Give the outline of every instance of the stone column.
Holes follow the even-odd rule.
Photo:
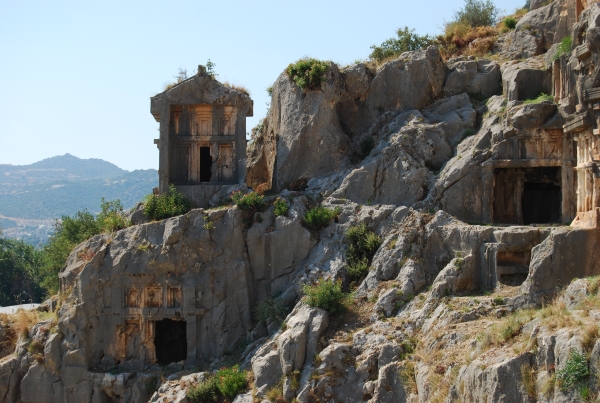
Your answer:
[[[169,188],[170,179],[169,164],[169,157],[170,149],[169,138],[170,106],[168,105],[163,105],[160,112],[160,124],[159,128],[160,132],[159,151],[159,191],[162,195],[167,192]]]

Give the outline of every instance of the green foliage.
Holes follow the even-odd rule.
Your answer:
[[[536,98],[523,101],[523,104],[535,104],[547,101],[553,102],[554,98],[550,95],[544,93],[540,93]]]
[[[577,384],[578,384],[590,374],[586,357],[582,354],[573,349],[569,353],[569,358],[566,363],[565,367],[557,372],[557,379],[562,391],[567,391]]]
[[[206,66],[206,71],[207,75],[213,78],[217,76],[219,74],[216,74],[215,70],[216,64],[210,61],[212,60],[208,59],[205,68]]]
[[[336,217],[341,213],[341,208],[331,209],[327,208],[321,205],[318,205],[308,210],[302,219],[307,227],[312,230],[317,230],[321,229],[325,227]]]
[[[44,247],[42,251],[43,255],[43,263],[40,274],[41,278],[41,285],[47,290],[49,294],[53,294],[57,292],[59,287],[58,274],[65,265],[69,255],[75,246],[84,241],[101,232],[102,229],[92,213],[85,211],[78,211],[73,217],[63,216],[61,220],[56,222],[54,226],[55,230],[49,241]]]
[[[503,23],[504,27],[508,29],[509,30],[515,29],[516,25],[517,25],[517,21],[514,17],[510,16],[505,18],[504,17]]]
[[[410,30],[406,25],[403,29],[400,28],[396,30],[397,38],[390,38],[385,41],[379,46],[374,45],[370,46],[373,50],[369,56],[371,60],[374,60],[380,62],[388,58],[399,55],[407,51],[416,51],[427,47],[435,42],[434,38],[430,37],[429,35],[421,36],[415,33],[415,29]]]
[[[349,296],[342,291],[341,285],[341,281],[326,280],[320,282],[315,285],[307,285],[303,286],[303,291],[306,296],[306,302],[309,306],[323,309],[332,314],[338,313],[343,311],[348,300]]]
[[[255,192],[251,192],[244,195],[242,191],[238,191],[231,194],[231,198],[234,203],[242,210],[249,211],[260,211],[264,206],[264,196]]]
[[[43,288],[39,285],[40,281],[39,268],[42,262],[42,253],[31,246],[19,240],[4,238],[0,238],[0,306],[12,305],[16,303],[25,302],[39,302],[43,294]]]
[[[248,385],[245,372],[238,369],[240,368],[236,365],[232,367],[220,369],[216,374],[217,382],[217,387],[221,396],[231,400],[236,397],[240,393],[245,391]]]
[[[216,374],[210,376],[203,382],[189,389],[187,393],[187,397],[191,402],[198,403],[215,403],[224,398],[230,401],[238,395],[246,390],[248,385],[246,373],[239,370],[238,365],[232,367],[219,369]]]
[[[273,87],[272,85],[268,87],[267,86],[266,90],[269,96],[271,97],[273,94]]]
[[[285,198],[278,197],[273,204],[275,208],[274,207],[274,212],[276,216],[286,216],[289,209],[289,205]]]
[[[101,200],[101,211],[97,217],[98,225],[102,232],[114,232],[128,227],[130,223],[123,214],[123,207],[119,199],[112,201],[106,201],[103,197]]]
[[[285,306],[282,301],[269,296],[258,305],[255,310],[255,317],[257,321],[264,321],[271,320],[279,322],[283,322],[288,313],[288,310]]]
[[[498,15],[500,11],[495,5],[492,0],[466,0],[463,8],[455,13],[454,22],[459,22],[470,26],[471,27],[491,26],[496,23]]]
[[[570,36],[566,36],[568,37],[563,38],[561,42],[558,47],[554,57],[554,60],[556,60],[563,56],[563,55],[568,54],[571,52],[572,42],[572,37]]]
[[[213,375],[209,379],[189,389],[187,393],[187,397],[191,402],[198,403],[216,403],[218,400],[218,393],[217,380]]]
[[[361,153],[365,156],[368,156],[373,149],[375,145],[375,141],[373,137],[371,136],[367,136],[361,141],[360,145],[361,149]]]
[[[322,61],[312,58],[303,58],[291,64],[286,69],[287,74],[298,86],[304,90],[311,89],[319,89],[329,67],[328,62]]]
[[[190,201],[171,184],[167,193],[158,195],[148,194],[144,200],[144,214],[149,218],[153,220],[160,220],[184,214],[188,212],[191,208]]]
[[[368,230],[364,223],[360,225],[350,228],[346,234],[346,241],[348,245],[346,249],[346,255],[348,264],[346,268],[351,279],[356,280],[365,275],[368,271],[372,259],[382,242],[381,237],[373,232]]]

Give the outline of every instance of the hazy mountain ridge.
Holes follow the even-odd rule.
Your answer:
[[[57,156],[49,158],[27,165],[20,165],[0,164],[0,194],[13,192],[15,188],[20,188],[24,186],[35,184],[49,183],[59,181],[89,180],[90,179],[107,179],[125,175],[129,172],[124,170],[109,162],[99,159],[80,159],[68,153],[62,156]]]
[[[4,164],[0,166],[0,224],[5,235],[26,240],[36,245],[44,240],[53,228],[47,225],[40,230],[39,226],[24,222],[18,219],[37,220],[55,220],[64,215],[74,215],[77,211],[86,209],[94,213],[99,211],[102,197],[108,200],[120,199],[125,209],[131,208],[156,186],[157,171],[152,169],[129,171],[124,170],[109,162],[99,159],[81,159],[66,153],[65,155],[53,157],[28,165],[17,166]]]

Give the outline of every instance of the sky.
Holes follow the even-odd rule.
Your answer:
[[[266,90],[290,63],[307,56],[347,65],[358,59],[366,59],[371,51],[370,47],[394,36],[397,28],[408,26],[420,34],[439,34],[445,21],[449,21],[465,0],[436,0],[304,1],[151,1],[60,1],[0,0],[0,164],[26,165],[49,157],[70,153],[80,158],[101,158],[128,170],[158,168],[158,151],[152,140],[158,137],[158,124],[150,113],[150,97],[162,91],[165,84],[173,81],[180,67],[194,75],[198,65],[213,61],[218,81],[228,81],[248,88],[254,101],[254,116],[247,119],[247,132],[266,114],[269,100]],[[496,0],[496,5],[507,14],[524,5],[525,0]]]

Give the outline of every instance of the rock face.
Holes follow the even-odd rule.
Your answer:
[[[249,157],[246,183],[251,187],[265,182],[274,189],[281,190],[286,187],[293,188],[313,177],[327,175],[340,170],[349,164],[350,148],[350,137],[362,133],[379,120],[383,110],[399,111],[422,108],[440,94],[445,76],[445,66],[437,49],[432,47],[427,50],[403,54],[399,59],[388,62],[373,73],[362,64],[341,72],[331,63],[320,91],[314,90],[304,91],[295,85],[286,73],[282,73],[274,84],[271,106],[260,134]]]
[[[271,108],[250,151],[246,184],[251,187],[265,184],[279,195],[267,197],[264,211],[244,211],[232,205],[210,210],[199,209],[159,222],[146,222],[138,205],[130,215],[134,225],[117,233],[98,235],[75,248],[60,276],[64,300],[56,316],[21,331],[13,353],[0,359],[0,403],[90,402],[95,403],[186,402],[188,389],[208,379],[209,371],[234,363],[252,373],[253,390],[244,390],[233,402],[322,401],[367,402],[581,402],[599,393],[600,347],[597,324],[600,319],[599,276],[600,211],[596,170],[598,160],[597,119],[600,79],[592,67],[600,61],[600,4],[558,0],[548,4],[532,1],[532,11],[499,40],[499,61],[461,57],[444,63],[436,48],[403,54],[374,70],[361,63],[340,70],[331,62],[320,89],[304,91],[283,73],[274,84]],[[305,290],[324,281],[338,281],[345,295],[346,311],[327,313],[327,305],[304,298]],[[354,275],[349,229],[360,225],[368,234],[358,246],[378,245],[361,262],[364,274]],[[309,230],[306,212],[318,205],[331,210],[334,217],[319,230]],[[276,216],[272,204],[278,196],[291,206],[287,215]],[[557,43],[571,31],[573,48],[557,54]],[[232,188],[222,188],[209,196],[212,202],[223,199]],[[206,372],[192,372],[198,366],[206,367]],[[2,320],[12,327],[16,319]]]
[[[470,96],[475,96],[484,99],[494,95],[498,95],[502,91],[501,80],[500,67],[497,62],[483,59],[479,60],[469,59],[465,57],[450,59],[447,64],[449,71],[444,84],[444,96],[451,96],[467,92]]]

